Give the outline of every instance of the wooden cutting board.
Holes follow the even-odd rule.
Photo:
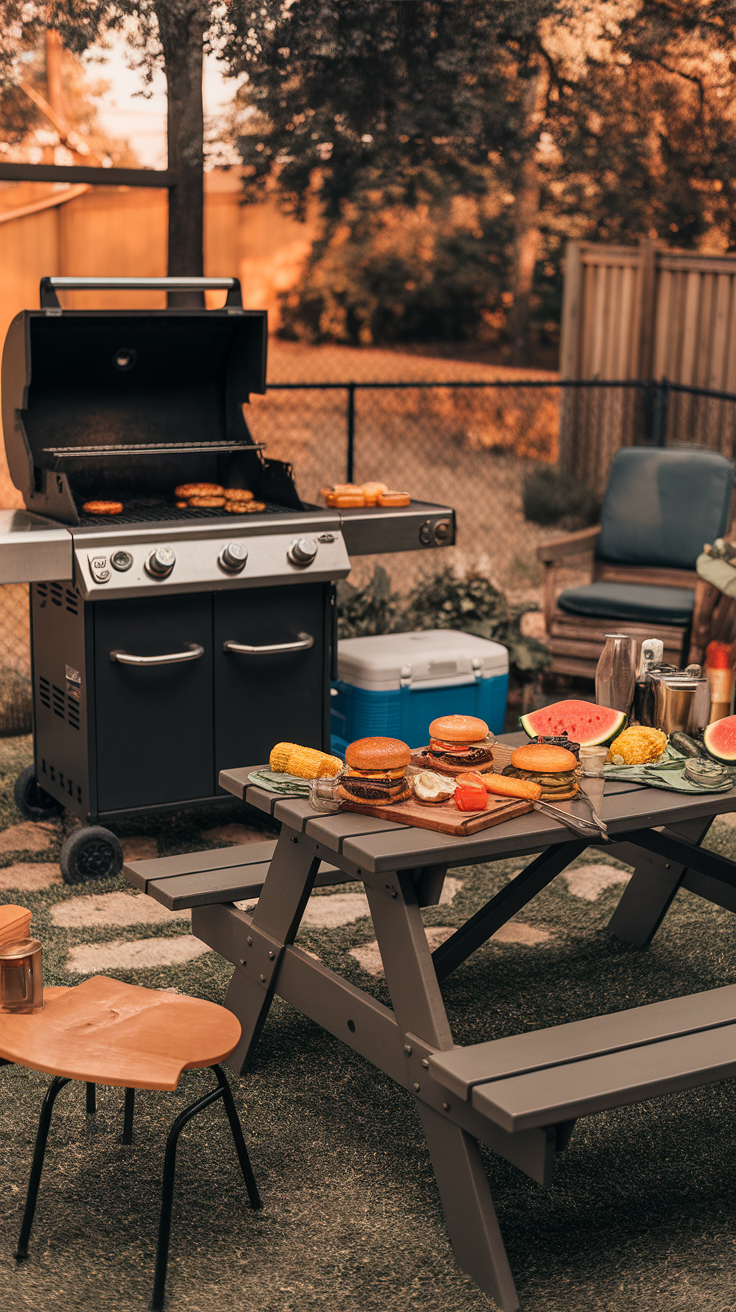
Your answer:
[[[353,799],[339,786],[335,792],[342,802],[344,810],[456,836],[468,836],[533,810],[531,802],[518,799],[494,798],[489,795],[488,806],[484,811],[465,812],[459,811],[453,801],[432,805],[421,804],[413,798],[398,803],[378,806],[358,803]]]

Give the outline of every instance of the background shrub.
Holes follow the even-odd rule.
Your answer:
[[[551,465],[539,465],[528,474],[524,481],[522,499],[524,515],[528,521],[541,525],[558,525],[569,532],[596,523],[600,512],[600,500],[583,482]]]
[[[504,594],[478,573],[459,578],[448,568],[418,585],[404,599],[392,591],[390,578],[382,567],[377,566],[371,580],[361,590],[345,583],[338,584],[338,636],[342,638],[364,636],[388,632],[408,632],[432,629],[455,629],[498,642],[508,648],[511,671],[520,681],[528,680],[551,663],[549,654],[544,644],[521,633],[521,615],[534,607],[511,605]]]

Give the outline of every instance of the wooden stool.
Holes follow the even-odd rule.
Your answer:
[[[222,1096],[252,1208],[260,1208],[261,1202],[232,1095],[219,1063],[228,1057],[240,1039],[241,1025],[231,1012],[211,1002],[130,985],[104,977],[92,977],[77,987],[45,989],[43,1010],[28,1014],[0,1011],[0,1059],[54,1075],[43,1103],[35,1146],[25,1210],[16,1256],[25,1259],[36,1204],[53,1106],[59,1091],[73,1079],[87,1084],[87,1112],[95,1112],[95,1085],[100,1084],[125,1088],[123,1143],[132,1143],[134,1089],[175,1090],[183,1070],[212,1067],[219,1086],[185,1109],[175,1120],[167,1138],[152,1308],[163,1308],[171,1223],[177,1142],[182,1129],[197,1113]]]

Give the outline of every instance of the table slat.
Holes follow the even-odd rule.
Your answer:
[[[443,1086],[466,1100],[474,1086],[517,1075],[670,1038],[736,1021],[736,985],[728,985],[707,992],[666,1000],[616,1013],[586,1019],[440,1053],[430,1058],[430,1069]]]
[[[503,1128],[512,1131],[539,1127],[736,1076],[736,1025],[730,1024],[684,1036],[550,1068],[477,1086],[472,1092],[472,1105]]]
[[[276,840],[269,840],[264,842],[239,845],[165,857],[153,858],[125,863],[123,873],[130,882],[145,892],[148,881],[218,870],[222,871],[232,867],[245,867],[270,861],[276,846]]]

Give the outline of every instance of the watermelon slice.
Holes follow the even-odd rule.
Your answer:
[[[604,745],[608,743],[622,731],[626,724],[626,715],[622,712],[581,700],[564,700],[520,717],[520,724],[529,737],[540,735],[558,736],[566,732],[569,739],[583,746]]]
[[[718,761],[726,763],[736,762],[736,715],[731,715],[718,720],[707,726],[704,732],[704,744],[709,754]]]

